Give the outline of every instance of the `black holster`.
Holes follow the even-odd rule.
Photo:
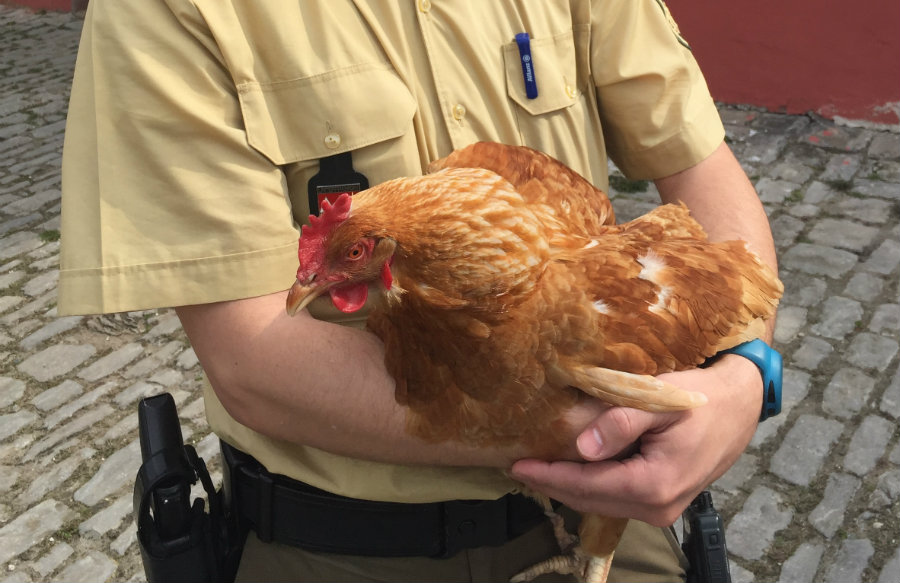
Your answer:
[[[731,583],[731,578],[725,538],[724,524],[721,516],[713,505],[710,491],[702,491],[686,510],[683,517],[684,535],[683,550],[690,564],[686,579],[687,583]]]
[[[168,583],[174,581],[189,583],[230,583],[234,580],[247,532],[245,528],[240,527],[234,514],[228,512],[221,492],[216,491],[204,462],[191,445],[184,445],[174,401],[169,393],[141,400],[138,411],[142,464],[137,474],[133,498],[137,535],[148,583]],[[202,497],[190,502],[191,488],[199,479],[206,494],[206,503]]]

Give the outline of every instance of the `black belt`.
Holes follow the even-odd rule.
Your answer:
[[[404,556],[449,557],[463,549],[500,545],[525,533],[544,519],[544,513],[534,501],[524,496],[509,494],[497,500],[465,500],[413,504],[371,501],[349,498],[333,494],[281,475],[271,474],[254,458],[222,442],[226,494],[231,506],[264,542],[276,542],[315,551],[367,556],[398,557]]]

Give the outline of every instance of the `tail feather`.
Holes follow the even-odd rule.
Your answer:
[[[557,365],[552,367],[547,376],[552,376],[555,382],[575,387],[589,395],[612,405],[629,407],[654,412],[664,412],[690,409],[706,404],[707,398],[702,393],[687,391],[649,375],[639,375],[605,368],[577,365],[567,369]]]

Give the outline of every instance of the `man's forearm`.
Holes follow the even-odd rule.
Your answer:
[[[342,455],[387,462],[456,465],[506,466],[525,455],[525,451],[471,448],[455,443],[430,444],[405,432],[406,409],[394,399],[394,382],[385,369],[382,343],[372,334],[315,320],[304,313],[292,319],[284,311],[285,292],[261,297],[214,304],[181,307],[176,310],[217,395],[228,412],[239,422],[270,437],[311,446]]]

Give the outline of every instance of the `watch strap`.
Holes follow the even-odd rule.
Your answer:
[[[736,354],[747,358],[757,366],[762,375],[764,387],[762,408],[759,420],[763,421],[780,413],[782,404],[782,381],[783,363],[781,355],[762,340],[756,339],[721,352],[720,354]]]

